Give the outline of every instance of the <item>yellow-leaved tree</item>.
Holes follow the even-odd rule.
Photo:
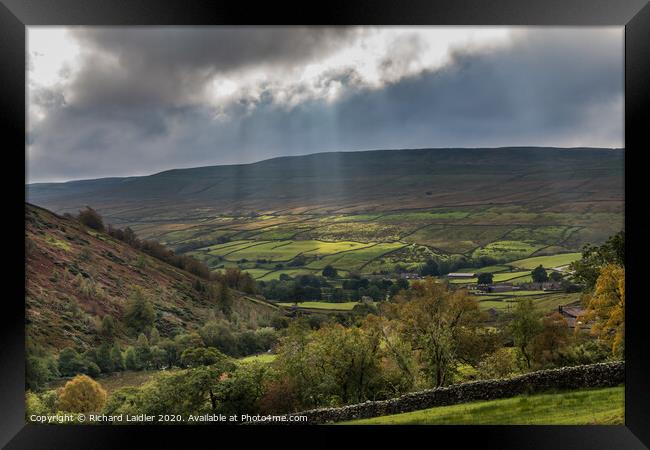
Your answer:
[[[107,393],[98,382],[85,375],[78,375],[71,380],[69,380],[61,390],[57,406],[59,410],[67,412],[86,413],[97,412],[101,410],[106,403]]]
[[[586,312],[580,319],[586,322],[594,321],[590,332],[611,346],[613,355],[622,356],[624,352],[625,322],[625,268],[617,265],[609,264],[602,268],[596,282],[594,291],[586,300]]]

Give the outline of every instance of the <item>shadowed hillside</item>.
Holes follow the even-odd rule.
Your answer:
[[[162,336],[171,336],[179,332],[195,330],[205,323],[210,313],[218,309],[204,290],[197,289],[198,280],[195,276],[145,254],[103,233],[86,228],[77,221],[58,216],[46,210],[27,204],[25,212],[26,240],[26,318],[28,339],[34,344],[58,350],[66,346],[87,347],[100,343],[98,324],[105,315],[114,318],[116,326],[115,335],[118,341],[131,343],[136,337],[123,323],[125,304],[137,287],[152,301],[155,314],[155,325]],[[267,322],[277,310],[271,306],[234,292],[232,310],[253,329],[261,322]]]
[[[146,217],[158,216],[162,221],[171,206],[198,216],[212,213],[275,212],[303,208],[316,212],[375,211],[462,205],[505,204],[535,205],[537,209],[552,208],[579,210],[581,202],[598,202],[598,209],[612,210],[612,203],[622,202],[623,172],[623,152],[619,150],[599,149],[516,148],[493,149],[430,149],[324,153],[302,156],[276,158],[252,164],[207,167],[172,170],[149,176],[28,185],[29,201],[60,212],[72,211],[91,203],[109,218],[129,222]]]

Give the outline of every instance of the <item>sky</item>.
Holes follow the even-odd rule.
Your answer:
[[[334,151],[451,147],[545,146],[624,148],[623,118],[624,34],[623,27],[503,27],[29,27],[27,33],[27,129],[26,133],[27,183],[119,176],[147,175],[169,169],[212,165],[249,163],[274,157]]]

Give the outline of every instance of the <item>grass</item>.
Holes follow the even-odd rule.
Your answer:
[[[503,240],[492,242],[481,248],[474,251],[473,256],[476,257],[487,256],[499,259],[505,258],[510,260],[528,256],[543,247],[543,245],[532,241],[522,241]]]
[[[306,302],[301,302],[297,303],[299,308],[308,309],[340,310],[344,310],[347,311],[352,310],[355,306],[361,304],[358,302],[350,302],[334,303],[328,302],[308,301]],[[294,303],[290,302],[281,302],[276,304],[283,306],[288,307],[294,306]]]
[[[540,311],[556,311],[559,305],[567,305],[575,303],[580,300],[580,293],[549,293],[541,291],[517,291],[513,292],[494,294],[490,294],[476,297],[479,301],[479,307],[484,310],[492,308],[498,311],[505,311],[512,310],[516,305],[519,300],[523,298],[532,300],[535,307]]]
[[[581,258],[581,253],[564,253],[566,254],[561,254],[549,256],[545,256],[533,257],[514,261],[510,263],[512,266],[524,269],[532,269],[540,265],[546,268],[558,267],[566,265]]]
[[[265,353],[261,353],[263,354],[252,355],[241,358],[236,361],[240,364],[247,364],[253,362],[258,362],[267,364],[273,362],[277,358],[277,354]]]
[[[330,264],[337,269],[342,270],[359,270],[372,261],[386,254],[403,248],[405,244],[398,242],[393,243],[382,243],[339,254],[327,256],[311,263],[306,266],[308,268],[321,269]]]
[[[344,422],[340,424],[367,425],[453,425],[475,424],[482,425],[581,425],[596,424],[619,425],[624,423],[624,386],[609,388],[600,388],[558,393],[542,394],[489,401],[485,401],[440,407],[394,415]]]
[[[62,240],[56,238],[50,235],[48,235],[44,238],[46,242],[54,247],[56,247],[62,249],[66,251],[71,251],[71,245],[66,242]]]
[[[493,283],[503,282],[530,275],[530,271],[520,271],[518,272],[507,272],[497,273],[493,274]]]
[[[230,253],[225,253],[226,259],[233,261],[244,259],[252,260],[263,259],[270,261],[288,261],[301,254],[308,256],[327,255],[355,250],[369,246],[370,244],[346,241],[332,242],[328,242],[313,240],[307,240],[303,241],[276,241],[264,243],[257,245],[244,247]]]

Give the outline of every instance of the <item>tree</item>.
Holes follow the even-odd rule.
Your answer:
[[[86,373],[88,369],[86,362],[83,359],[73,348],[64,348],[60,353],[58,359],[58,370],[62,376],[73,376],[82,373]]]
[[[234,364],[228,360],[221,363],[209,366],[204,366],[167,373],[162,373],[144,385],[135,396],[123,391],[124,401],[114,406],[118,411],[129,414],[147,414],[151,415],[166,414],[179,414],[184,416],[219,412],[219,404],[216,394],[216,388],[227,376],[228,371],[234,370]]]
[[[164,367],[168,362],[168,356],[166,351],[163,347],[155,346],[151,346],[150,351],[151,365],[156,369],[160,369]]]
[[[156,327],[153,327],[150,333],[149,339],[149,343],[152,345],[157,345],[160,339],[160,334]]]
[[[115,323],[113,317],[109,315],[105,315],[102,319],[100,329],[100,334],[106,338],[113,338],[115,331]]]
[[[210,285],[208,289],[208,295],[211,300],[215,302],[219,309],[227,316],[231,315],[233,302],[231,290],[225,281],[222,283],[217,282]]]
[[[196,347],[194,348],[186,349],[181,356],[181,363],[187,367],[194,367],[211,365],[222,361],[226,359],[226,356],[215,348]]]
[[[584,322],[593,321],[591,333],[610,346],[613,355],[622,356],[624,352],[625,326],[625,267],[609,264],[602,268],[595,284],[594,292],[586,298],[586,313],[578,319]]]
[[[220,381],[215,387],[214,394],[218,402],[220,414],[254,414],[259,412],[259,404],[261,399],[264,394],[266,382],[269,377],[271,370],[268,364],[257,362],[249,362],[251,363],[241,365],[220,380]]]
[[[586,291],[593,291],[600,273],[601,268],[607,265],[615,265],[621,267],[625,267],[625,233],[622,231],[610,237],[601,247],[588,245],[583,248],[581,259],[570,264],[573,279],[576,283],[582,285]]]
[[[88,227],[100,231],[104,231],[104,225],[102,217],[93,209],[87,206],[85,210],[79,211],[77,218],[79,222]]]
[[[63,411],[67,412],[84,413],[99,412],[106,403],[107,394],[100,384],[89,377],[85,375],[79,375],[67,382],[60,392],[58,403],[58,408]]]
[[[483,379],[497,379],[504,378],[515,372],[515,366],[513,357],[509,349],[503,347],[490,354],[481,361],[478,366],[479,377]]]
[[[360,402],[372,397],[372,392],[380,380],[380,342],[379,335],[371,330],[358,327],[347,328],[337,324],[326,325],[311,333],[306,323],[294,322],[290,327],[278,350],[278,364],[295,385],[300,396],[300,403],[306,407],[346,404],[352,402]]]
[[[111,356],[111,347],[108,343],[104,342],[99,346],[97,353],[97,363],[102,373],[109,373],[115,370],[113,359]]]
[[[485,272],[487,273],[480,273],[478,276],[477,283],[480,284],[492,284],[493,280],[493,275],[494,274],[490,273]]]
[[[440,274],[439,267],[438,263],[434,260],[432,259],[428,259],[425,263],[420,269],[420,275],[423,276],[437,276]]]
[[[568,345],[570,338],[568,324],[562,315],[556,312],[547,316],[542,319],[542,327],[540,332],[533,340],[531,346],[531,357],[536,368],[547,368],[556,366],[560,356],[560,352]]]
[[[326,265],[323,270],[322,272],[322,276],[329,278],[334,278],[338,276],[337,270],[331,265]]]
[[[474,349],[469,345],[463,345],[466,340],[477,342],[475,338],[479,332],[481,315],[477,301],[468,295],[466,290],[449,291],[446,286],[429,278],[422,282],[415,282],[410,289],[397,296],[394,304],[386,305],[386,316],[398,321],[399,328],[414,350],[418,352],[426,376],[434,386],[440,386],[450,381],[451,375],[458,362],[470,357],[475,358]]]
[[[559,282],[563,280],[563,277],[561,273],[557,271],[552,271],[550,275],[549,274],[549,279],[554,282]]]
[[[548,275],[546,271],[543,267],[544,266],[540,265],[538,266],[532,270],[531,274],[533,282],[540,283],[542,283],[548,281]]]
[[[45,358],[39,357],[32,355],[27,355],[26,359],[25,374],[25,385],[27,389],[38,390],[46,383],[52,379],[58,373],[52,373],[52,368],[47,359]]]
[[[531,345],[534,339],[541,330],[542,326],[540,322],[540,315],[536,310],[531,299],[523,299],[518,302],[511,322],[510,321],[509,329],[513,337],[515,345],[518,351],[520,357],[524,362],[527,369],[531,369]]]
[[[209,347],[213,347],[218,349],[222,352],[231,355],[235,355],[237,352],[237,342],[229,326],[228,322],[222,320],[220,321],[212,321],[207,323],[199,330],[199,334],[204,344]]]
[[[126,349],[124,358],[125,364],[126,369],[135,371],[141,369],[135,350],[133,346],[130,346]]]
[[[141,333],[138,337],[134,349],[138,364],[142,368],[148,368],[151,362],[151,353],[148,339],[144,333]]]
[[[135,332],[141,332],[145,331],[154,324],[155,314],[151,301],[146,297],[140,288],[136,288],[127,301],[124,319],[125,323]]]
[[[124,359],[119,345],[116,341],[111,349],[111,353],[110,354],[112,363],[115,371],[121,371],[125,369],[124,363]]]

